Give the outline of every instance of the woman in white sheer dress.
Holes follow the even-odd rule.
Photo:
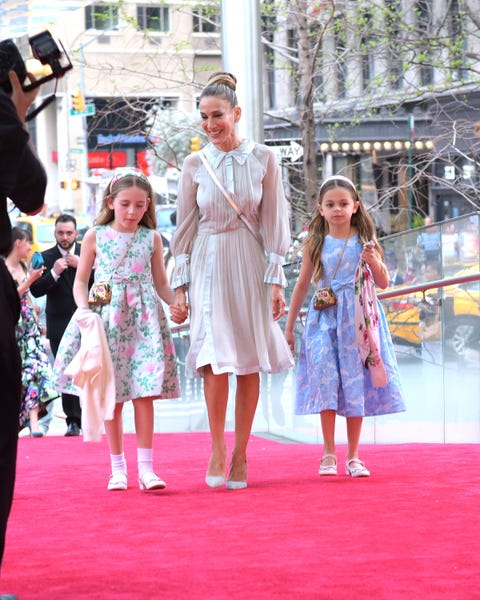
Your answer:
[[[247,488],[247,446],[258,401],[260,372],[277,373],[293,366],[293,358],[277,321],[284,313],[285,303],[283,288],[286,282],[282,266],[290,241],[290,235],[287,206],[279,170],[274,154],[268,147],[239,137],[235,125],[242,115],[236,96],[236,78],[228,73],[217,73],[211,76],[201,95],[199,104],[202,126],[211,141],[202,151],[207,163],[248,221],[249,227],[238,216],[214,180],[199,156],[200,152],[191,154],[185,159],[179,184],[177,207],[177,229],[171,244],[176,263],[172,281],[178,306],[190,305],[191,343],[187,357],[187,375],[203,376],[205,396],[212,440],[212,450],[205,481],[211,488],[225,485],[229,489]],[[224,435],[230,373],[236,375],[237,383],[235,405],[235,441],[226,480],[227,449]]]

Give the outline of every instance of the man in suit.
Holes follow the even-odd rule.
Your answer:
[[[12,71],[8,74],[12,89],[11,95],[0,86],[0,252],[3,256],[11,247],[11,227],[7,206],[7,197],[11,199],[20,210],[33,215],[40,211],[43,205],[47,179],[44,169],[32,146],[26,126],[26,113],[38,93],[38,88],[29,92],[23,91],[16,73]],[[3,557],[7,524],[13,497],[15,478],[18,436],[21,383],[21,360],[15,336],[15,328],[20,315],[20,300],[15,284],[2,259],[0,259],[0,383],[1,387],[0,404],[0,566]],[[14,599],[13,595],[0,595],[0,600]]]
[[[59,216],[55,223],[55,237],[57,244],[42,253],[46,269],[41,277],[31,285],[30,290],[34,297],[46,296],[46,335],[50,343],[52,353],[55,357],[63,334],[73,314],[77,308],[73,296],[73,285],[78,264],[80,251],[80,246],[76,241],[78,234],[75,216],[66,213]],[[71,394],[62,393],[62,402],[63,410],[66,415],[67,429],[65,436],[79,436],[81,431],[81,410],[79,397]]]

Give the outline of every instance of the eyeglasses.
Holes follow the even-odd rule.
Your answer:
[[[129,167],[117,168],[110,182],[110,191],[117,182],[121,179],[125,177],[136,177],[141,179],[145,181],[150,186],[150,182],[143,172],[138,169]]]

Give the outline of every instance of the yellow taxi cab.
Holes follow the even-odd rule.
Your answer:
[[[14,225],[28,231],[30,233],[32,241],[32,254],[37,251],[41,252],[51,247],[55,244],[55,238],[54,234],[55,224],[55,218],[38,216],[31,217],[27,216],[21,216],[17,218],[16,217]]]
[[[480,349],[480,281],[475,281],[449,286],[442,289],[432,289],[424,294],[420,292],[400,297],[382,301],[392,337],[394,343],[420,348],[423,341],[434,339],[440,339],[442,334],[442,326],[441,319],[443,315],[443,330],[446,346],[458,355],[463,355],[468,348]],[[454,275],[459,276],[469,275],[479,270],[476,265],[459,271]]]

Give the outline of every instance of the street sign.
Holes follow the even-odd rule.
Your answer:
[[[303,147],[295,141],[291,141],[289,145],[274,146],[270,146],[277,156],[277,160],[286,159],[295,162],[299,160],[303,155]]]
[[[93,104],[86,104],[85,109],[84,111],[77,111],[73,108],[70,109],[70,115],[73,116],[94,116],[95,114],[95,105]]]

